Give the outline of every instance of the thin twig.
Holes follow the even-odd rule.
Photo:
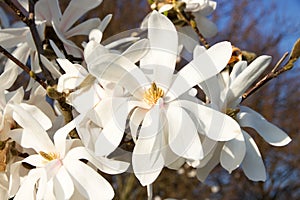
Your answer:
[[[42,87],[46,89],[47,88],[47,84],[38,76],[32,71],[31,72],[30,68],[25,65],[21,62],[19,60],[6,50],[0,45],[0,52],[12,61],[22,69],[28,74],[29,74],[29,76],[39,83]]]
[[[287,51],[276,64],[274,68],[273,67],[272,71],[274,74],[275,72],[278,68],[283,62],[289,54]]]
[[[272,71],[270,72],[266,75],[251,88],[242,95],[242,101],[243,101],[247,98],[254,93],[264,85],[274,78],[275,78],[281,74],[291,69],[292,69],[293,66],[297,59],[298,58],[289,59],[288,61],[282,68],[278,69],[278,68],[283,62],[286,57],[287,57],[288,53],[285,53],[282,57],[276,64]]]
[[[44,65],[41,60],[41,56],[39,56],[44,54],[43,46],[42,48],[42,42],[39,35],[35,24],[34,9],[35,1],[31,0],[29,0],[29,12],[25,11],[22,12],[18,7],[15,3],[14,1],[8,0],[4,0],[7,5],[13,10],[20,19],[23,22],[30,28],[31,34],[37,50],[37,54],[39,62],[40,67],[42,68],[42,72],[45,78],[51,86],[55,82],[49,71]],[[23,12],[26,12],[25,15]]]
[[[198,36],[200,41],[204,46],[207,50],[210,46],[205,38],[201,33],[197,26],[196,21],[192,19],[192,20],[189,21],[189,24],[193,29]]]

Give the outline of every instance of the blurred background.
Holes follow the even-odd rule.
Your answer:
[[[242,103],[259,112],[268,120],[287,132],[292,139],[291,143],[284,147],[272,147],[253,131],[251,135],[257,144],[265,162],[268,176],[266,182],[250,182],[239,168],[230,174],[220,167],[216,167],[204,183],[199,182],[195,176],[196,172],[187,166],[177,171],[165,169],[154,184],[154,196],[156,200],[168,198],[214,200],[220,199],[225,200],[237,200],[241,199],[248,200],[279,200],[288,198],[295,199],[300,199],[300,113],[300,62],[298,61],[292,70],[285,73],[268,83]],[[266,54],[273,56],[273,62],[270,67],[272,68],[285,52],[291,51],[294,43],[300,35],[300,0],[235,0],[231,1],[225,0],[217,0],[217,10],[209,17],[218,25],[219,31],[217,36],[207,40],[211,44],[224,40],[229,40],[234,45],[244,50],[254,52],[258,55]],[[87,18],[98,16],[102,19],[108,14],[113,14],[113,18],[104,35],[105,38],[132,28],[137,28],[143,19],[151,10],[146,0],[104,0],[100,6],[85,16]],[[115,199],[146,199],[146,188],[140,186],[133,174],[124,174],[112,177],[103,175],[112,182],[116,192]],[[60,1],[62,8],[65,8],[69,1]],[[0,4],[6,11],[11,12],[4,4]],[[10,20],[14,21],[14,15],[12,14]]]

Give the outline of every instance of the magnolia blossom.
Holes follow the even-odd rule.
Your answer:
[[[14,132],[9,135],[24,148],[32,148],[36,153],[28,156],[21,162],[28,163],[36,168],[30,170],[27,176],[22,182],[20,187],[14,199],[39,199],[50,198],[63,199],[78,198],[79,193],[83,198],[96,199],[112,199],[114,195],[114,191],[108,182],[93,169],[79,159],[84,159],[89,161],[102,171],[112,174],[123,172],[127,169],[128,164],[121,162],[106,159],[98,160],[89,153],[85,148],[81,146],[79,140],[66,140],[67,134],[75,127],[76,119],[57,131],[54,136],[54,143],[52,142],[47,133],[39,124],[36,120],[31,118],[31,113],[27,112],[18,105],[14,105],[14,115],[17,122],[23,128],[22,132]],[[39,184],[36,192],[36,184]]]
[[[260,56],[248,66],[244,60],[236,63],[230,75],[228,75],[228,70],[218,75],[213,77],[201,84],[204,91],[207,95],[212,107],[233,117],[239,124],[241,128],[246,127],[252,128],[268,143],[275,146],[283,146],[287,144],[291,141],[290,137],[283,131],[269,122],[259,114],[248,107],[239,105],[241,101],[241,96],[248,88],[261,74],[271,62],[271,56]],[[211,170],[219,163],[227,170],[231,173],[235,169],[241,165],[246,176],[250,179],[256,181],[264,181],[266,178],[266,174],[265,167],[258,148],[253,139],[244,129],[241,134],[238,135],[233,139],[224,143],[220,143],[216,142],[214,149],[206,159],[198,167],[198,178],[203,181]]]
[[[193,160],[202,159],[203,152],[199,133],[220,141],[229,140],[239,134],[240,129],[234,120],[223,114],[198,103],[196,99],[190,100],[181,97],[194,86],[222,70],[226,65],[231,55],[231,46],[229,42],[220,43],[199,55],[195,55],[195,59],[188,64],[175,75],[174,70],[176,62],[178,37],[174,25],[165,16],[153,11],[149,18],[148,25],[148,36],[150,44],[149,52],[140,61],[140,68],[124,56],[118,54],[108,53],[102,56],[92,65],[88,66],[90,73],[99,79],[109,80],[123,87],[127,92],[126,96],[115,96],[103,99],[95,108],[98,118],[94,120],[104,127],[96,142],[95,150],[97,155],[108,155],[116,149],[122,140],[126,122],[130,112],[130,122],[131,135],[135,142],[132,158],[133,169],[142,185],[149,185],[155,180],[164,166],[172,165],[180,157]],[[213,125],[214,121],[220,122]],[[142,128],[138,131],[140,124]]]
[[[92,29],[97,28],[101,24],[101,20],[98,18],[93,18],[85,21],[73,27],[74,23],[78,20],[88,11],[98,6],[103,0],[89,0],[84,2],[76,0],[71,0],[63,14],[60,9],[58,0],[50,0],[52,1],[44,0],[39,0],[35,6],[35,10],[36,16],[38,20],[46,20],[48,26],[52,26],[59,39],[63,42],[65,50],[70,54],[76,57],[82,57],[82,50],[72,41],[68,38],[79,35],[88,35]]]

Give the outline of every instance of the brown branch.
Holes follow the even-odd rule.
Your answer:
[[[6,0],[4,0],[7,5],[13,10],[20,19],[23,22],[30,28],[31,34],[37,50],[37,54],[39,62],[39,64],[42,70],[42,72],[46,80],[48,81],[49,85],[54,85],[55,82],[51,74],[47,68],[44,65],[41,60],[41,56],[39,55],[44,55],[44,51],[42,46],[42,42],[39,35],[35,24],[34,9],[35,1],[31,0],[29,0],[29,12],[25,11],[21,11],[16,4],[20,4],[16,1]]]
[[[251,88],[242,95],[242,101],[243,101],[267,83],[274,78],[275,78],[281,74],[291,69],[292,69],[293,66],[297,59],[298,58],[293,58],[289,59],[287,63],[282,68],[278,69],[288,55],[288,53],[285,53],[282,57],[276,64],[272,70],[271,72],[270,72],[266,75]]]
[[[25,65],[21,62],[19,60],[6,50],[0,45],[0,53],[1,53],[6,56],[6,57],[12,61],[22,69],[28,74],[29,74],[29,76],[39,83],[42,87],[46,89],[47,88],[47,84],[38,76],[32,71],[31,72],[30,68]]]

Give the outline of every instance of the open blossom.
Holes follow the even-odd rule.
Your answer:
[[[101,20],[98,18],[92,18],[74,26],[75,22],[87,12],[92,9],[98,6],[103,0],[90,0],[82,2],[74,0],[70,1],[66,9],[62,15],[58,0],[50,0],[52,1],[44,0],[39,0],[35,6],[35,10],[36,16],[38,20],[46,20],[48,26],[52,26],[59,39],[63,42],[65,50],[67,51],[67,53],[76,57],[82,57],[82,50],[72,41],[68,38],[79,35],[88,35],[92,29],[97,28],[101,24]]]
[[[173,24],[164,16],[155,11],[149,17],[148,26],[148,36],[150,44],[149,51],[140,61],[140,68],[122,55],[110,53],[100,56],[96,62],[88,67],[91,73],[100,80],[109,80],[125,88],[128,94],[124,96],[105,98],[99,103],[95,109],[103,129],[96,142],[95,151],[97,155],[108,155],[116,149],[122,140],[127,117],[130,117],[130,123],[131,135],[135,142],[132,158],[133,169],[142,185],[149,185],[155,180],[164,166],[170,165],[180,157],[193,160],[201,159],[203,155],[200,133],[219,141],[230,140],[240,133],[240,128],[233,119],[219,112],[197,103],[196,99],[190,100],[183,97],[194,86],[216,74],[225,67],[231,55],[231,46],[229,42],[220,43],[199,55],[195,55],[195,59],[185,66],[175,75],[174,73],[177,55],[178,41],[177,33]],[[220,123],[214,125],[216,120]]]
[[[25,148],[31,148],[37,153],[29,156],[22,160],[23,163],[28,163],[36,168],[30,170],[28,174],[22,182],[20,187],[14,199],[39,199],[50,198],[63,199],[78,198],[79,196],[90,199],[112,199],[114,195],[114,191],[108,182],[99,174],[93,169],[79,159],[84,159],[89,161],[102,171],[112,174],[124,172],[127,168],[129,164],[107,159],[98,160],[90,154],[86,148],[82,147],[78,140],[70,140],[66,139],[68,134],[75,126],[76,120],[74,120],[57,131],[54,136],[54,144],[50,139],[46,131],[40,126],[38,122],[30,117],[30,113],[25,111],[22,107],[14,104],[14,114],[17,122],[23,128],[23,132],[15,132],[10,134],[11,138]],[[38,183],[37,191],[35,188]]]
[[[236,63],[230,75],[228,75],[228,71],[225,71],[215,76],[201,84],[204,91],[207,95],[212,107],[233,117],[239,124],[241,128],[246,127],[252,128],[268,143],[275,146],[283,146],[287,144],[291,141],[290,137],[283,131],[268,121],[258,113],[248,107],[240,105],[242,95],[248,88],[261,74],[264,71],[271,61],[271,56],[260,56],[248,66],[244,60]],[[220,143],[216,142],[214,149],[205,161],[198,168],[198,178],[203,181],[211,170],[220,162],[223,167],[230,172],[241,165],[246,176],[250,179],[256,181],[264,181],[266,178],[266,171],[259,150],[252,137],[244,130],[233,139],[224,143]]]

